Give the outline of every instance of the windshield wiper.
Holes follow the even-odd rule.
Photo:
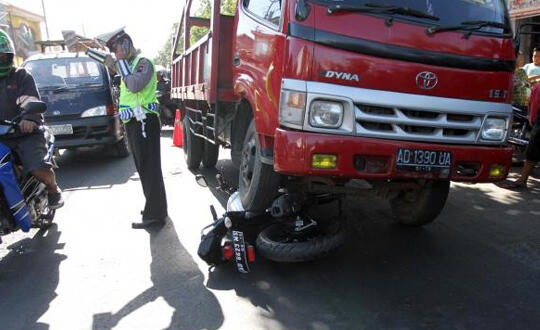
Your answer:
[[[51,86],[42,86],[38,88],[44,90],[61,91],[66,90],[68,88],[67,85],[53,85]]]
[[[477,21],[466,21],[462,22],[458,25],[440,26],[431,26],[426,29],[426,33],[430,35],[441,32],[450,31],[454,31],[461,30],[466,31],[465,35],[468,37],[474,31],[487,27],[500,28],[507,32],[509,28],[509,25],[494,21],[487,21],[479,20]]]
[[[391,14],[396,14],[406,16],[410,16],[419,18],[423,18],[437,21],[441,19],[438,17],[412,8],[381,4],[371,3],[367,3],[364,5],[349,5],[351,4],[343,5],[339,4],[333,5],[328,6],[327,11],[329,15],[342,11],[349,12],[374,13]]]

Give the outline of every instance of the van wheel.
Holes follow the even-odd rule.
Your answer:
[[[195,169],[199,168],[203,156],[204,150],[204,143],[203,139],[195,135],[191,130],[191,123],[188,117],[186,115],[182,122],[183,129],[184,135],[183,134],[184,139],[183,143],[184,157],[187,164],[188,169]]]
[[[219,154],[219,144],[214,144],[210,142],[205,140],[204,143],[204,154],[202,160],[203,166],[206,168],[212,168],[216,166],[218,160]]]
[[[338,248],[344,243],[346,236],[345,232],[341,223],[333,220],[332,224],[316,229],[308,234],[299,234],[294,232],[294,229],[288,228],[282,224],[278,224],[268,227],[261,232],[257,238],[256,242],[256,246],[261,255],[270,260],[278,262],[304,262],[319,259],[327,255]]]
[[[115,152],[117,157],[121,158],[125,158],[129,156],[131,154],[130,153],[127,136],[125,134],[124,137],[113,145],[113,148]]]
[[[450,181],[428,181],[424,187],[418,190],[410,190],[401,192],[398,196],[390,200],[391,209],[394,215],[398,220],[400,224],[413,227],[426,225],[434,221],[441,212],[445,204],[449,193],[450,185]]]
[[[276,196],[280,179],[280,175],[273,171],[273,167],[262,163],[260,145],[255,128],[255,120],[251,119],[250,123],[246,132],[242,148],[239,173],[239,194],[243,205],[246,210],[253,211],[263,211],[269,206]]]

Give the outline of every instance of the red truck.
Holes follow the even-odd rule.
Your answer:
[[[504,0],[369,0],[365,1],[301,0],[238,0],[235,16],[221,15],[219,0],[212,0],[211,19],[190,17],[191,3],[187,0],[173,50],[184,41],[182,55],[172,54],[172,96],[184,111],[185,157],[189,168],[213,167],[217,162],[219,146],[230,148],[232,161],[239,169],[239,193],[244,207],[249,210],[262,210],[270,205],[280,187],[292,187],[308,192],[337,194],[374,193],[386,196],[397,219],[405,225],[417,226],[432,222],[442,210],[447,198],[451,181],[479,183],[500,181],[506,177],[511,163],[512,149],[506,144],[513,109],[510,104],[515,57],[515,46],[508,13]],[[195,26],[208,27],[209,33],[194,44],[190,44],[190,33]]]

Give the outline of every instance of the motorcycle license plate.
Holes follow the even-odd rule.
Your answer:
[[[247,255],[246,246],[245,240],[243,232],[232,230],[232,236],[234,252],[235,261],[237,266],[238,271],[242,273],[249,273],[250,270],[249,267]]]
[[[73,133],[73,128],[71,124],[65,124],[63,125],[52,125],[48,127],[54,136],[55,135],[72,135]]]
[[[396,168],[399,170],[421,172],[434,172],[449,171],[452,164],[452,153],[449,151],[437,151],[417,149],[399,148],[396,157]]]

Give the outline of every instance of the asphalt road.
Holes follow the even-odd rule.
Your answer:
[[[491,185],[472,185],[454,184],[447,206],[437,222],[422,229],[410,230],[396,225],[384,200],[350,198],[346,204],[350,227],[348,241],[338,252],[323,260],[297,265],[279,264],[259,259],[249,275],[240,275],[230,266],[211,271],[196,255],[201,228],[212,220],[207,205],[214,204],[220,212],[227,196],[217,191],[196,186],[193,173],[186,169],[181,149],[171,147],[171,131],[163,133],[162,146],[163,168],[168,196],[170,220],[163,230],[150,232],[131,230],[130,222],[138,219],[143,204],[142,193],[131,159],[112,159],[101,149],[66,152],[60,157],[59,182],[65,192],[66,206],[57,213],[56,224],[46,232],[19,233],[6,237],[0,248],[0,329],[255,329],[538,329],[540,322],[540,180],[534,179],[534,188],[527,192],[508,192]],[[219,166],[230,179],[233,172],[229,161],[221,159]],[[216,172],[204,172],[211,178]]]

